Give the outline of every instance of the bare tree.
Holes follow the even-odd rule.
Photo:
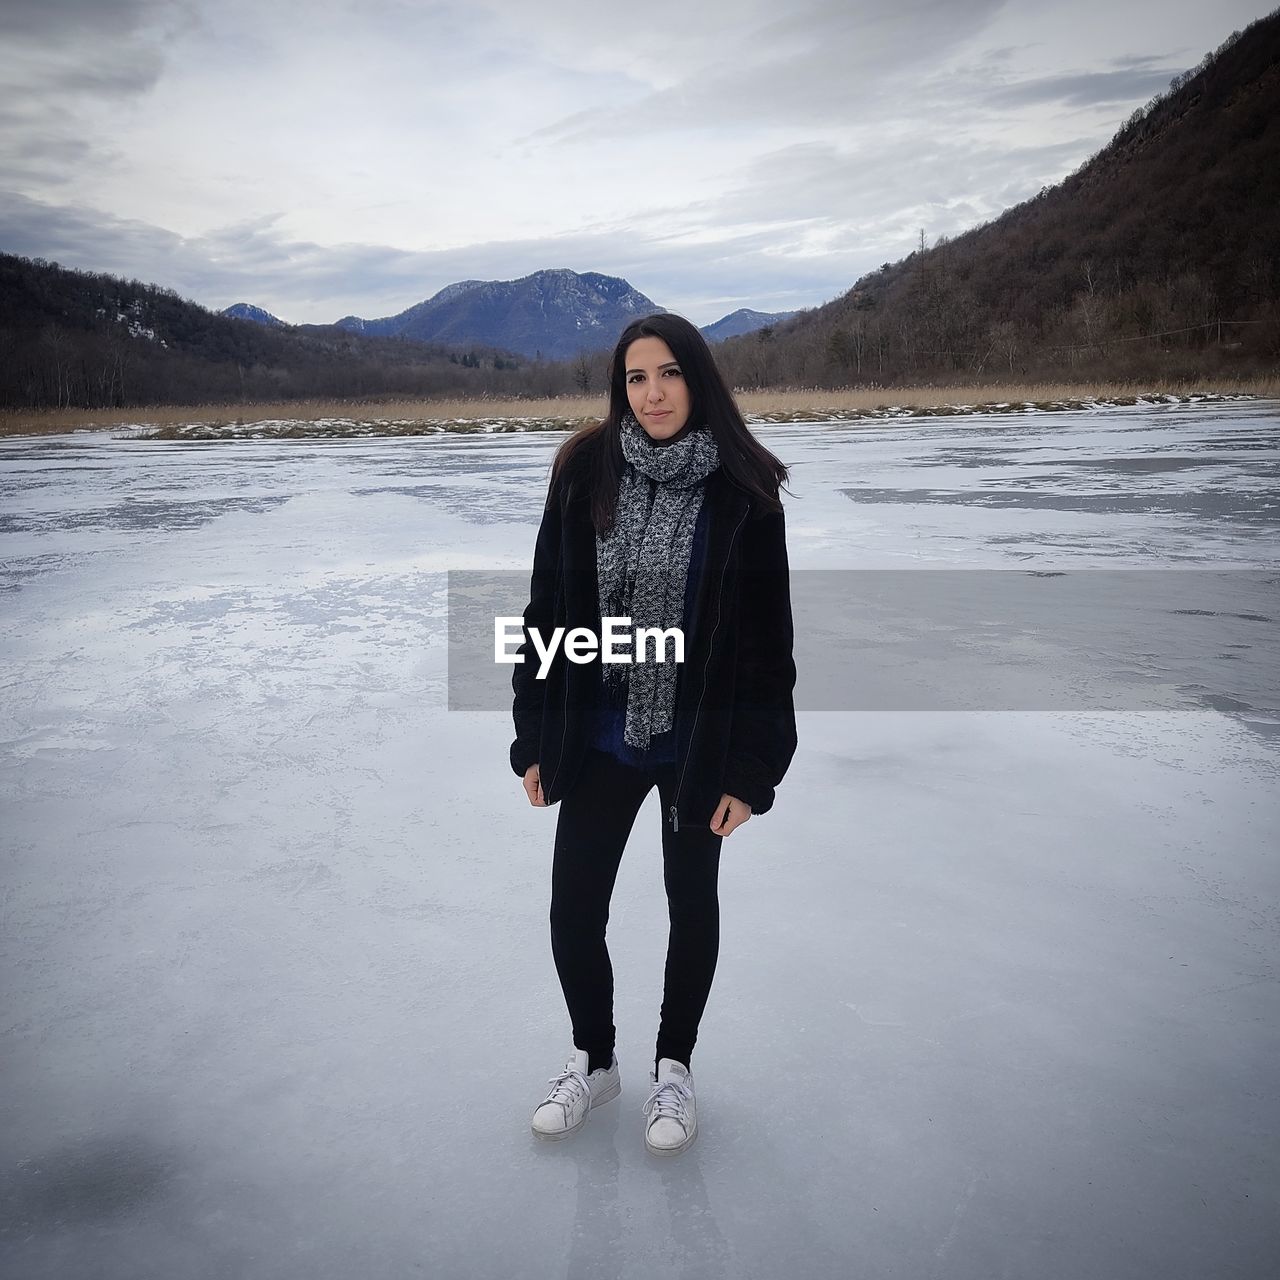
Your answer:
[[[41,342],[48,354],[49,369],[53,377],[54,408],[69,407],[71,397],[70,378],[72,350],[72,345],[66,332],[55,324],[50,324],[42,331]]]

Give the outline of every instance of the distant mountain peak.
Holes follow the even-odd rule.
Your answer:
[[[791,318],[797,312],[767,313],[747,308],[741,308],[704,327],[700,330],[710,343],[728,338],[758,331],[781,323]]]
[[[239,302],[222,310],[220,314],[235,319],[243,320],[269,327],[280,328],[287,327],[286,323],[271,313],[255,305],[244,302]]]
[[[397,336],[419,341],[491,347],[549,360],[569,358],[583,351],[609,348],[626,325],[637,316],[664,310],[621,278],[593,272],[581,273],[563,267],[541,269],[514,280],[466,280],[447,285],[429,298],[393,316],[368,321],[350,315],[337,322],[339,328],[379,336]]]

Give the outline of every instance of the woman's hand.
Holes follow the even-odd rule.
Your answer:
[[[728,836],[734,830],[749,819],[752,813],[751,805],[725,793],[721,798],[712,817],[711,828],[714,833],[723,836]]]
[[[529,766],[523,777],[523,785],[531,805],[538,807],[546,807],[546,802],[540,779],[539,763],[535,763]]]

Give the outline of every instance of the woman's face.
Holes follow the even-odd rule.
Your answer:
[[[624,362],[626,388],[631,411],[650,438],[656,441],[669,440],[678,434],[688,423],[692,406],[690,392],[679,365],[668,345],[659,337],[647,336],[634,340],[627,349]]]

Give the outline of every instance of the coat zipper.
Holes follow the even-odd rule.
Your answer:
[[[707,686],[707,676],[715,639],[723,612],[723,584],[736,538],[750,511],[749,505],[732,533],[722,570],[721,582],[719,586],[717,602],[717,617],[708,644],[708,652],[704,667],[703,687],[696,707],[694,720],[691,728],[689,742],[691,748]],[[678,801],[688,767],[689,760],[687,755],[672,803],[669,808],[669,816],[673,829],[673,833],[678,832]]]

